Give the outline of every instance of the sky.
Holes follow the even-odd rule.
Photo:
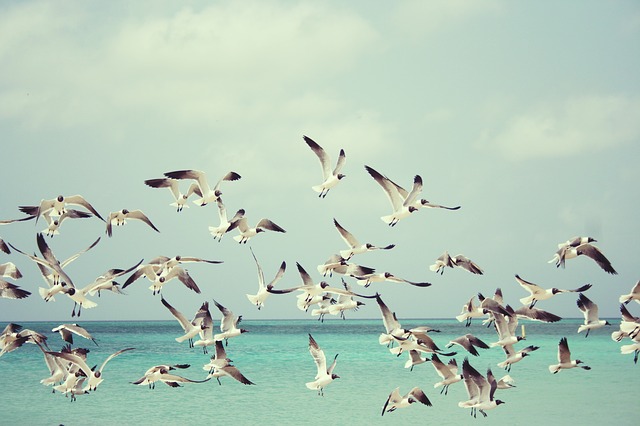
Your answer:
[[[162,292],[167,301],[190,317],[205,300],[216,300],[246,319],[306,319],[311,314],[297,310],[294,294],[271,295],[260,312],[244,296],[257,292],[257,272],[250,245],[270,282],[283,260],[288,269],[276,289],[299,286],[298,261],[314,278],[340,287],[340,276],[322,277],[315,268],[345,246],[333,224],[334,217],[362,242],[397,245],[393,250],[360,254],[351,261],[410,280],[432,282],[426,289],[387,281],[356,290],[369,295],[379,292],[398,318],[453,318],[470,297],[480,292],[488,296],[501,287],[506,303],[516,307],[527,292],[516,283],[514,274],[545,287],[572,289],[588,283],[594,286],[585,294],[600,306],[600,316],[619,317],[619,298],[640,279],[637,257],[640,159],[640,5],[634,1],[406,1],[339,1],[89,2],[13,1],[0,3],[0,130],[3,156],[0,219],[23,218],[18,206],[39,204],[42,199],[80,194],[104,216],[119,209],[142,210],[159,229],[160,234],[136,220],[106,236],[104,223],[95,217],[64,221],[60,235],[46,239],[57,259],[65,259],[101,237],[99,244],[64,269],[80,288],[111,268],[126,268],[158,256],[192,256],[224,263],[185,265],[203,293],[196,294],[174,280]],[[219,223],[215,204],[175,212],[169,190],[148,188],[143,181],[183,168],[204,171],[213,184],[230,170],[242,175],[241,180],[222,183],[223,199],[230,215],[243,207],[250,224],[267,217],[285,229],[286,233],[264,232],[240,247],[229,233],[218,243],[207,230]],[[25,276],[12,282],[34,294],[23,300],[0,299],[0,321],[69,321],[73,303],[64,296],[46,304],[37,293],[44,283],[34,262],[15,251],[0,254],[0,263],[14,262]],[[141,278],[125,290],[128,295],[104,294],[78,320],[171,320],[171,316]],[[408,189],[418,174],[424,181],[422,198],[460,210],[423,209],[390,228],[379,219],[392,211],[383,189],[365,171],[366,164]],[[610,276],[586,257],[568,260],[565,270],[548,263],[560,243],[574,236],[592,236],[619,274]],[[322,181],[319,161],[301,136],[310,136],[336,161],[340,149],[346,150],[345,178],[321,200],[311,188]],[[26,253],[36,252],[36,233],[46,228],[40,220],[0,225],[0,237]],[[477,276],[460,269],[447,269],[441,276],[428,269],[445,250],[472,258],[486,273]],[[538,303],[538,307],[565,317],[581,317],[574,293]],[[379,318],[376,302],[368,300],[358,312],[347,312],[347,318]]]

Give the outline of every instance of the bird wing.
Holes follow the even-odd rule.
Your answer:
[[[102,217],[89,202],[88,202],[80,195],[72,195],[74,196],[65,197],[64,199],[66,204],[70,204],[79,205],[86,208],[88,210],[94,215],[104,221]]]
[[[585,255],[589,257],[595,261],[603,270],[610,274],[618,274],[612,266],[610,262],[598,248],[588,243],[584,244],[580,245],[576,248],[578,255]]]
[[[214,299],[214,303],[221,313],[222,313],[223,317],[220,324],[220,328],[222,332],[230,330],[236,323],[233,312],[220,304]]]
[[[126,349],[122,349],[112,354],[108,357],[106,359],[101,365],[99,369],[97,370],[101,373],[107,363],[114,358],[127,351],[133,350],[136,348],[124,348]]]
[[[355,248],[360,246],[360,244],[358,240],[348,231],[339,224],[335,218],[334,219],[334,224],[336,228],[347,245],[351,248]]]
[[[144,213],[140,210],[133,210],[128,213],[127,218],[132,219],[137,219],[143,221],[153,229],[158,232],[160,232],[156,227]]]
[[[230,365],[228,365],[220,369],[222,371],[226,374],[243,384],[248,385],[252,385],[256,384],[252,382],[248,379],[241,373],[237,367]]]
[[[413,204],[422,190],[423,184],[421,176],[417,175],[414,178],[413,186],[411,192],[408,194],[403,203],[404,206],[409,206]]]
[[[336,165],[336,166],[333,171],[333,174],[336,175],[341,171],[344,166],[346,162],[346,155],[343,149],[341,149],[338,158]]]
[[[395,211],[399,210],[402,206],[405,198],[401,196],[397,188],[389,179],[382,175],[371,167],[365,165],[366,170],[383,189],[386,193],[389,199],[394,210]]]
[[[389,395],[383,407],[382,412],[383,416],[391,402],[392,407],[388,410],[391,411],[396,408],[394,407],[396,403],[400,401],[402,397],[401,396],[399,392],[399,387],[395,389],[389,394]]]
[[[323,148],[310,138],[303,135],[303,139],[316,155],[320,162],[324,180],[328,179],[332,174],[331,165],[331,161],[328,155]]]
[[[592,301],[588,298],[581,292],[577,301],[577,305],[583,313],[585,320],[585,324],[591,323],[599,321],[598,312],[598,306]]]
[[[195,282],[185,269],[177,266],[172,268],[166,276],[166,280],[176,277],[188,288],[194,291],[200,295],[201,291]]]
[[[414,387],[408,394],[408,396],[412,396],[415,400],[423,404],[428,406],[432,406],[432,404],[423,391],[418,387]]]
[[[395,315],[387,306],[382,300],[380,296],[376,292],[376,300],[379,306],[383,318],[383,322],[387,333],[391,333],[393,330],[401,328],[401,326],[397,319]]]
[[[537,285],[527,281],[523,279],[516,274],[515,276],[516,280],[522,287],[533,295],[537,294],[544,293],[545,290],[541,287]]]
[[[256,226],[256,228],[261,228],[273,231],[284,233],[286,232],[283,228],[276,224],[272,221],[268,219],[264,218],[260,220]]]
[[[81,255],[93,248],[97,245],[101,238],[99,237],[90,245],[86,248],[71,256],[65,260],[59,265],[63,268],[65,268],[69,264],[75,260]]]
[[[180,312],[171,305],[161,296],[161,302],[171,313],[178,321],[185,332],[187,332],[192,326],[191,322]]]
[[[311,356],[312,356],[317,367],[317,371],[316,379],[326,374],[327,374],[326,358],[324,352],[318,345],[314,338],[309,333],[309,349]]]
[[[558,350],[558,359],[559,363],[568,363],[572,360],[570,358],[571,356],[566,337],[564,337],[559,341]]]

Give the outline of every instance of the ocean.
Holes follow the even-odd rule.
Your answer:
[[[81,322],[99,345],[74,335],[74,347],[89,348],[87,364],[99,366],[112,352],[129,347],[136,348],[111,360],[103,370],[104,381],[95,392],[78,396],[75,402],[39,383],[49,373],[38,346],[28,344],[0,357],[0,381],[4,407],[0,425],[81,425],[94,424],[117,425],[150,424],[310,425],[333,425],[420,424],[455,425],[477,422],[494,425],[567,424],[593,425],[598,424],[636,425],[640,366],[633,363],[633,355],[621,355],[619,343],[612,340],[609,334],[617,329],[618,319],[608,319],[612,326],[592,331],[588,338],[576,331],[582,319],[566,319],[554,324],[521,321],[526,327],[526,340],[516,345],[517,350],[531,344],[541,348],[512,367],[511,373],[517,387],[497,391],[496,395],[504,404],[474,419],[468,409],[458,408],[458,402],[468,399],[463,382],[453,384],[446,396],[432,386],[440,379],[430,362],[418,365],[411,371],[403,367],[408,355],[395,356],[377,341],[384,328],[381,319],[333,319],[322,322],[310,320],[246,320],[241,323],[249,332],[229,340],[226,350],[230,359],[254,385],[244,385],[228,377],[221,377],[221,385],[214,379],[204,383],[187,383],[176,389],[157,382],[155,389],[131,384],[153,365],[187,363],[190,368],[175,372],[194,380],[205,379],[207,372],[202,369],[212,355],[174,340],[183,332],[176,321],[106,322]],[[404,328],[427,325],[441,330],[430,335],[442,349],[452,339],[469,332],[489,343],[498,340],[495,331],[476,320],[468,329],[454,319],[402,319]],[[314,380],[316,368],[308,349],[309,332],[330,359],[339,354],[334,372],[341,376],[324,389],[324,397],[306,388],[305,383]],[[481,350],[477,358],[457,346],[453,346],[458,366],[466,356],[473,367],[484,374],[489,367],[497,379],[507,373],[495,364],[505,359],[501,347]],[[422,388],[433,406],[415,404],[381,416],[382,408],[390,392],[398,386],[403,395],[416,386]],[[557,363],[557,342],[566,335],[573,358],[580,358],[591,370],[573,369],[551,374],[547,366]],[[60,350],[64,342],[51,329],[60,324],[51,322],[23,322],[23,327],[47,334],[51,350]]]

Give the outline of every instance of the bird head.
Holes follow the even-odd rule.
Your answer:
[[[414,206],[409,206],[408,210],[409,210],[410,213],[412,213],[418,210],[418,208]]]
[[[59,202],[63,202],[64,201],[64,197],[61,195],[60,194],[57,198],[58,203]]]
[[[241,328],[240,331],[241,333],[245,333],[250,331],[249,330]]]
[[[337,176],[338,180],[342,180],[342,179],[347,176],[344,174],[339,173]]]
[[[126,215],[127,214],[129,213],[129,210],[127,209],[122,209],[122,213]]]
[[[336,379],[341,377],[336,374],[334,373],[331,375],[332,379]]]
[[[505,402],[501,400],[495,400],[496,404],[497,405],[504,404]]]

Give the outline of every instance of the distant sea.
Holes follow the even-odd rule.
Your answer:
[[[620,319],[610,319],[612,326],[591,332],[588,338],[576,331],[582,319],[565,319],[555,324],[524,322],[527,338],[515,348],[536,344],[540,349],[512,367],[510,374],[515,380],[515,388],[497,391],[497,397],[506,403],[475,419],[457,403],[468,398],[462,382],[453,384],[446,396],[432,386],[440,379],[430,362],[419,365],[411,371],[403,367],[408,355],[395,356],[377,342],[384,329],[381,320],[328,320],[323,323],[311,320],[242,321],[241,325],[250,331],[228,341],[227,354],[246,377],[257,385],[243,385],[228,377],[221,378],[221,386],[214,379],[202,384],[187,383],[175,389],[158,382],[155,388],[131,385],[152,365],[186,363],[192,366],[176,373],[192,379],[203,380],[207,374],[201,367],[209,361],[210,354],[175,341],[182,331],[177,321],[119,322],[79,322],[94,336],[98,344],[75,336],[73,346],[89,348],[88,365],[99,365],[113,352],[128,347],[136,348],[111,360],[103,370],[104,381],[95,392],[78,396],[75,402],[39,383],[49,374],[38,346],[29,344],[0,357],[0,385],[3,403],[1,425],[125,425],[142,424],[315,425],[432,424],[437,425],[483,424],[500,425],[562,424],[587,425],[607,424],[637,425],[638,391],[640,387],[640,365],[633,364],[633,355],[620,355],[620,343],[612,341],[610,334],[617,329]],[[498,340],[495,331],[476,320],[468,329],[454,319],[402,319],[405,328],[424,325],[437,328],[441,332],[430,334],[442,349],[453,338],[471,332],[488,343]],[[305,387],[305,383],[314,379],[316,368],[308,349],[308,333],[312,334],[330,361],[338,353],[335,371],[340,377],[326,388],[323,397]],[[381,416],[381,410],[390,392],[398,386],[403,395],[416,385],[423,389],[433,406],[417,404]],[[506,373],[496,365],[505,358],[500,347],[483,350],[477,358],[454,345],[459,367],[466,356],[483,375],[489,367],[498,379]],[[557,343],[565,335],[574,358],[582,359],[592,370],[572,369],[550,374],[548,365],[557,363]],[[51,350],[60,350],[63,343],[58,334],[50,331],[60,323],[40,322],[22,322],[21,326],[46,334]]]

